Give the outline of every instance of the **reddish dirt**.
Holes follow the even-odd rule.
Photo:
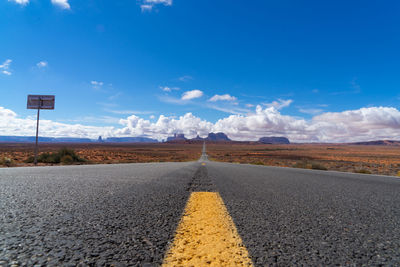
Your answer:
[[[40,153],[47,152],[55,152],[64,147],[75,150],[76,154],[88,161],[86,164],[104,164],[127,163],[152,162],[177,162],[198,160],[201,154],[201,144],[192,145],[170,144],[83,144],[56,144],[44,143],[39,146]],[[0,143],[0,159],[6,157],[12,159],[14,166],[30,166],[34,164],[24,162],[33,154],[34,144]],[[48,164],[39,163],[39,165],[52,165]]]
[[[228,162],[245,163],[274,166],[313,168],[312,165],[317,169],[322,167],[331,170],[350,172],[359,172],[388,175],[398,175],[400,168],[400,146],[383,146],[361,145],[325,144],[301,144],[279,145],[243,145],[239,144],[227,145],[210,144],[207,148],[211,160]]]
[[[227,162],[256,164],[274,166],[312,168],[325,168],[329,170],[352,172],[360,172],[389,175],[397,175],[400,170],[400,146],[349,145],[335,144],[305,144],[273,145],[230,143],[213,143],[207,145],[207,151],[211,160]],[[197,160],[201,155],[202,143],[182,144],[178,143],[172,144],[166,143],[150,144],[52,144],[41,143],[40,148],[40,153],[47,152],[54,152],[64,147],[72,149],[81,157],[87,160],[87,164],[135,163],[140,162],[177,162]],[[31,166],[31,163],[23,163],[27,158],[33,155],[33,144],[0,143],[0,161],[5,157],[12,159],[12,166]],[[52,165],[39,163],[39,165]]]

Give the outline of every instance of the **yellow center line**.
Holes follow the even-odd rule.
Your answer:
[[[193,192],[190,197],[186,206],[185,211],[176,231],[174,240],[164,259],[163,266],[253,266],[248,252],[244,245],[230,216],[219,194],[215,192]]]

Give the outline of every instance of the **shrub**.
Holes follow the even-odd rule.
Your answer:
[[[371,171],[364,169],[359,169],[354,171],[355,173],[364,174],[371,174]]]
[[[265,164],[261,161],[256,161],[258,162],[254,162],[253,164],[258,165],[263,165]]]
[[[398,175],[400,178],[400,171],[398,171],[397,173],[397,177]]]
[[[73,163],[74,161],[74,159],[69,155],[64,155],[61,159],[61,163],[65,165],[69,165]]]
[[[317,170],[327,170],[327,168],[323,165],[319,163],[311,162],[311,163],[306,160],[302,160],[304,161],[300,161],[293,165],[294,168],[312,169]]]
[[[59,164],[57,163],[67,164],[71,164],[75,162],[86,162],[86,160],[81,158],[76,154],[74,150],[66,148],[63,148],[59,150],[59,151],[51,153],[47,152],[41,153],[38,157],[38,162],[44,163]],[[34,157],[32,156],[25,161],[27,163],[33,163],[34,161]]]
[[[33,163],[34,161],[34,157],[32,156],[30,156],[23,162],[28,163]]]
[[[312,163],[311,168],[317,170],[327,170],[327,168],[321,164],[317,163]]]
[[[55,164],[56,163],[60,163],[60,156],[56,153],[49,153],[45,152],[47,153],[43,153],[38,156],[38,162],[47,163],[51,163]]]
[[[0,161],[0,164],[4,166],[11,167],[13,165],[13,161],[12,159],[7,157],[3,157]]]
[[[298,168],[311,169],[312,167],[312,165],[308,163],[309,162],[302,160],[304,161],[300,161],[293,165],[294,168]]]

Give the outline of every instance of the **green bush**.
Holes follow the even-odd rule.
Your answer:
[[[52,164],[60,163],[60,155],[59,157],[58,153],[48,153],[47,152],[40,154],[38,157],[38,162],[47,163],[54,163]]]
[[[253,164],[258,165],[263,165],[265,164],[261,161],[256,161],[258,162],[254,162]]]

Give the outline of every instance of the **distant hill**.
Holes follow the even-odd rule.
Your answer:
[[[105,143],[103,142],[112,143],[154,143],[158,142],[158,140],[145,137],[112,137],[105,139],[100,138],[96,140],[94,140],[87,138],[64,138],[42,137],[38,137],[39,142],[52,143],[89,143],[98,142]],[[35,142],[35,136],[0,136],[0,142],[21,143],[30,143]]]
[[[105,140],[106,143],[157,143],[158,141],[158,140],[150,138],[144,137],[110,137]]]
[[[284,137],[261,137],[258,142],[264,144],[290,144],[290,142],[288,138]]]
[[[68,143],[66,142],[73,143],[88,143],[92,142],[92,140],[87,138],[62,138],[44,137],[40,137],[38,138],[39,142],[47,142]],[[36,137],[32,136],[0,136],[0,142],[7,142],[26,143],[35,142]]]
[[[400,146],[400,141],[392,140],[377,140],[375,141],[371,141],[361,142],[351,143],[349,144],[358,145],[374,145],[391,146]]]

